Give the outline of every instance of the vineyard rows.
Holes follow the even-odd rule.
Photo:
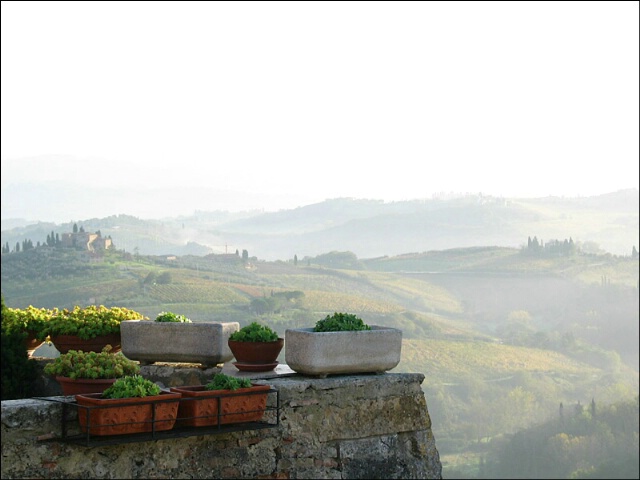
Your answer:
[[[204,282],[196,283],[192,283],[182,284],[174,283],[163,285],[153,285],[149,290],[148,295],[153,299],[161,302],[172,303],[196,303],[219,304],[244,304],[248,303],[247,297],[239,294],[236,289],[218,282]]]

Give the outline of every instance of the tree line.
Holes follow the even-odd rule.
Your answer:
[[[18,253],[42,247],[62,247],[62,242],[58,233],[56,233],[52,230],[50,234],[47,234],[46,241],[43,242],[37,241],[35,245],[31,239],[26,239],[21,242],[17,241],[13,250],[12,250],[8,242],[2,245],[1,250],[1,254]],[[73,234],[85,233],[83,226],[78,227],[77,223],[74,223],[73,228]],[[101,231],[97,230],[95,233],[99,236],[101,236]],[[111,239],[110,235],[108,238]]]
[[[639,418],[639,403],[637,395],[635,399],[606,406],[597,406],[594,399],[589,406],[578,403],[566,410],[560,402],[559,416],[542,424],[496,440],[489,454],[481,459],[478,478],[619,478],[639,478],[638,428]]]
[[[562,241],[556,239],[550,240],[545,243],[542,239],[539,240],[535,235],[532,239],[529,235],[526,247],[522,247],[522,254],[530,256],[553,256],[557,257],[564,256],[568,257],[580,253],[596,253],[594,252],[588,252],[575,243],[571,237]],[[631,258],[638,259],[638,251],[635,245],[632,247]],[[587,250],[599,249],[595,244]]]

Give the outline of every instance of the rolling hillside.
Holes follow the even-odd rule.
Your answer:
[[[77,219],[58,225],[47,222],[30,223],[2,218],[1,242],[13,249],[16,243],[29,239],[43,242],[48,234],[70,232],[75,222],[88,232],[101,231],[104,236],[110,236],[119,250],[146,255],[205,255],[247,250],[252,257],[270,261],[312,257],[335,250],[353,252],[361,259],[484,245],[519,248],[532,236],[544,241],[571,238],[589,253],[609,253],[620,256],[630,255],[634,246],[639,247],[639,194],[637,190],[626,190],[596,197],[573,198],[506,199],[476,195],[385,203],[381,201],[343,198],[276,212],[196,212],[192,215],[158,220],[144,220],[124,214],[105,218]]]
[[[7,306],[20,309],[28,306],[70,308],[75,305],[100,304],[131,308],[153,319],[161,310],[184,314],[193,320],[238,321],[243,325],[255,320],[268,323],[283,335],[287,328],[313,326],[316,321],[335,311],[354,312],[368,323],[398,327],[403,331],[402,359],[396,370],[425,374],[424,388],[441,456],[449,458],[476,448],[479,438],[490,438],[528,427],[556,415],[558,404],[588,403],[593,397],[602,405],[639,395],[638,365],[638,258],[578,254],[568,257],[546,258],[532,257],[515,248],[479,247],[362,259],[350,252],[331,252],[297,261],[244,260],[238,255],[137,256],[123,251],[107,251],[100,255],[66,249],[44,247],[2,255],[2,292]]]

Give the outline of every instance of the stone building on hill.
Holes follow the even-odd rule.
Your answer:
[[[62,233],[60,240],[63,247],[74,248],[81,248],[91,252],[108,249],[113,246],[111,238],[102,237],[100,233],[89,233],[81,231],[76,233]]]

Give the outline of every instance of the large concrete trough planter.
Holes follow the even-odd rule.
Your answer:
[[[382,373],[395,368],[400,361],[402,341],[402,331],[398,329],[372,325],[370,330],[352,331],[314,332],[312,328],[286,329],[285,334],[285,357],[287,365],[294,371],[306,375],[323,377],[333,374]]]
[[[233,355],[228,346],[229,335],[239,330],[239,322],[203,322],[181,323],[173,322],[137,321],[133,320],[120,323],[122,352],[128,359],[140,361],[141,365],[146,365],[156,362],[199,363],[207,367],[212,367],[226,362],[232,359]]]

